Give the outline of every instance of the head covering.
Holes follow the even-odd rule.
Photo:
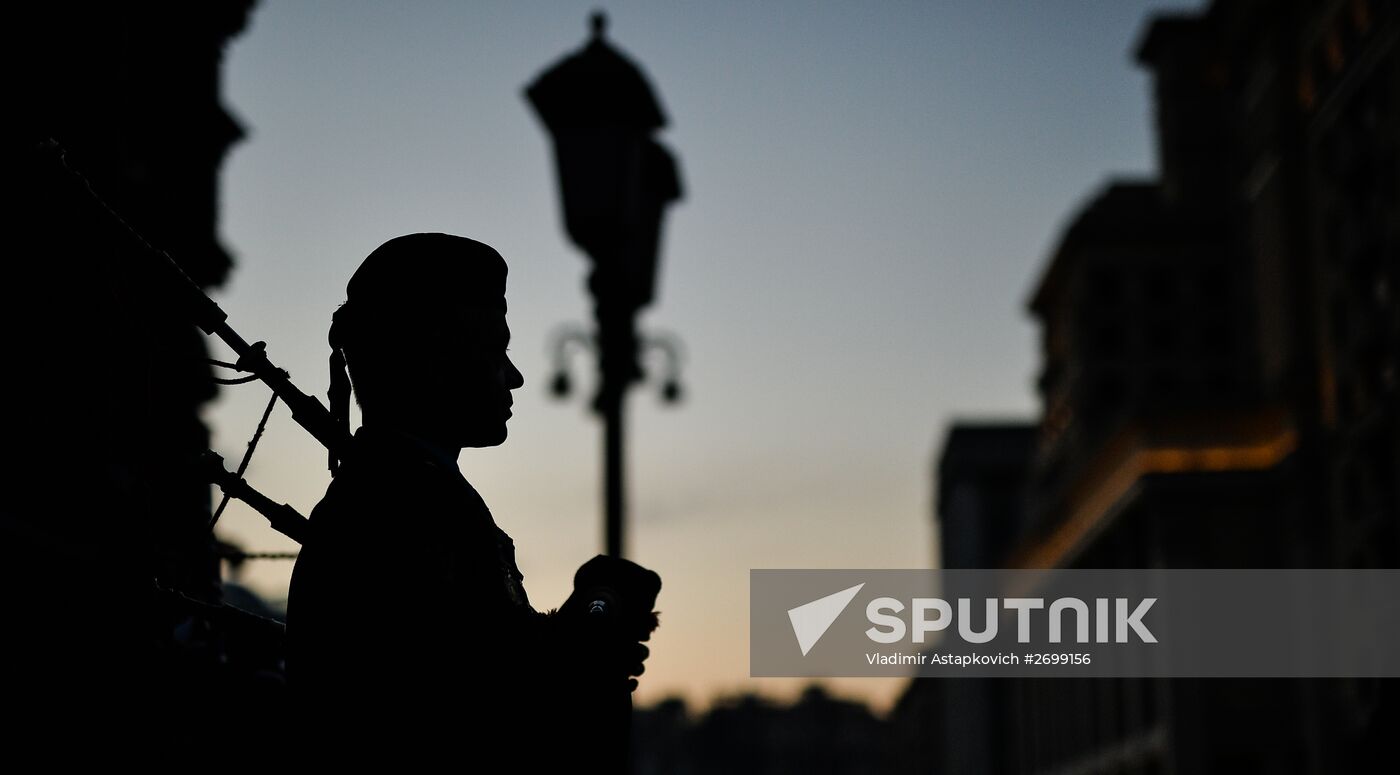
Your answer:
[[[506,264],[500,254],[488,245],[468,238],[440,233],[419,233],[392,238],[369,254],[347,283],[347,300],[335,311],[328,338],[332,349],[330,361],[331,384],[328,397],[337,426],[348,436],[350,384],[342,349],[405,330],[408,326],[440,319],[444,314],[464,306],[505,313]],[[331,459],[333,474],[338,461]]]

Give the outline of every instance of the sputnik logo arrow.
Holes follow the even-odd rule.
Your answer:
[[[863,583],[788,610],[788,615],[804,658],[844,610],[865,584]]]

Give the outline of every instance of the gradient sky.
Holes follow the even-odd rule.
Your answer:
[[[664,409],[651,386],[634,392],[630,407],[630,557],[662,573],[661,622],[637,697],[640,704],[678,693],[697,705],[744,690],[791,698],[802,681],[748,678],[748,571],[752,568],[914,568],[934,563],[932,464],[953,417],[1033,417],[1037,335],[1024,304],[1067,217],[1112,174],[1147,175],[1155,169],[1147,79],[1130,56],[1150,10],[1200,6],[1195,1],[981,2],[794,3],[610,3],[610,39],[647,70],[673,123],[661,137],[679,156],[686,196],[666,221],[658,303],[641,318],[645,329],[677,333],[685,342],[687,403]],[[352,272],[373,248],[396,234],[439,230],[485,240],[507,257],[512,356],[526,377],[504,447],[463,451],[460,465],[515,543],[534,607],[554,608],[567,596],[573,570],[601,549],[600,427],[579,396],[563,404],[549,400],[547,338],[557,324],[588,322],[583,260],[562,235],[549,141],[522,98],[522,88],[546,66],[584,43],[591,3],[260,1],[249,28],[226,52],[225,100],[251,131],[224,166],[221,231],[238,262],[228,285],[215,295],[245,339],[268,341],[270,355],[304,391],[324,396],[328,385],[326,329]],[[329,484],[324,452],[279,404],[247,476],[263,492],[308,514]],[[236,462],[268,398],[265,386],[228,387],[205,411],[217,451]],[[220,522],[220,534],[258,552],[295,548],[237,502]],[[891,678],[826,681],[833,691],[887,708],[905,682]],[[245,571],[244,580],[269,598],[285,598],[291,562],[264,561]],[[594,367],[580,358],[573,373],[588,395]]]

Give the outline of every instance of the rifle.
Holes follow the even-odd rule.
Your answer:
[[[115,239],[119,246],[141,257],[146,267],[179,303],[191,321],[207,335],[218,337],[237,354],[236,369],[249,373],[267,385],[291,410],[293,419],[327,448],[334,471],[334,461],[344,459],[350,447],[349,433],[337,425],[328,409],[316,398],[302,392],[291,381],[288,372],[274,365],[266,356],[266,342],[249,343],[231,327],[226,313],[195,284],[168,253],[153,246],[109,206],[95,191],[88,180],[68,164],[63,148],[50,138],[36,145],[38,163],[47,168],[54,183],[54,192]],[[221,457],[208,450],[201,458],[201,466],[210,482],[219,485],[228,495],[242,499],[268,519],[273,528],[301,544],[307,520],[288,505],[275,503],[256,491],[238,476],[224,470]]]

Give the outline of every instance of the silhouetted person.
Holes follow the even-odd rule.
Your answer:
[[[307,537],[293,572],[287,610],[287,675],[306,752],[320,759],[376,755],[449,757],[444,764],[615,771],[622,766],[618,733],[625,733],[625,712],[648,650],[640,644],[656,623],[651,611],[661,579],[632,562],[599,556],[578,570],[575,592],[559,610],[542,613],[531,607],[516,563],[514,545],[456,466],[461,448],[496,446],[505,441],[513,391],[524,379],[506,354],[505,262],[495,250],[474,240],[442,234],[416,234],[390,240],[368,256],[351,279],[332,325],[332,412],[347,426],[349,379],[364,418],[324,498],[311,513]],[[598,598],[609,604],[605,615],[596,615]]]

